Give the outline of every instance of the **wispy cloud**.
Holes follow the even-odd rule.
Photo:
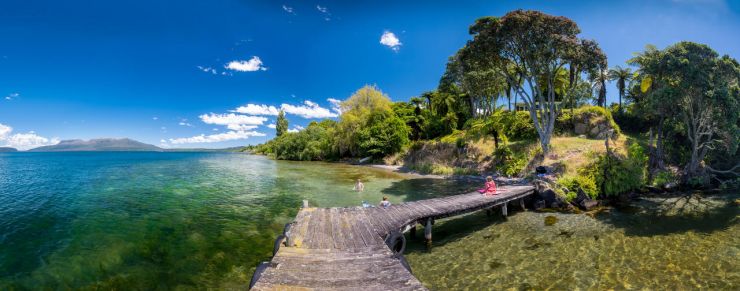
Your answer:
[[[151,120],[155,120],[155,121],[159,119],[159,118],[155,116],[151,118],[153,119]]]
[[[325,21],[330,21],[331,19],[331,14],[328,9],[327,7],[323,7],[319,5],[316,6],[316,7],[319,12],[322,13]]]
[[[225,65],[225,68],[231,70],[242,72],[267,71],[267,69],[263,64],[260,58],[254,55],[251,59],[247,60],[238,60],[232,61]]]
[[[182,144],[205,143],[211,143],[228,141],[246,139],[250,137],[254,137],[265,136],[265,134],[260,132],[254,131],[229,131],[229,132],[207,135],[203,134],[191,137],[181,138],[173,138],[169,139],[169,143],[174,144]]]
[[[282,9],[286,12],[290,14],[295,15],[294,8],[286,5],[282,5]]]
[[[389,31],[385,31],[381,36],[380,41],[381,44],[387,46],[396,52],[400,50],[400,47],[402,44],[398,38],[394,33]]]
[[[181,119],[181,120],[178,124],[182,126],[192,127],[192,124],[189,123],[187,119]]]
[[[276,124],[274,123],[270,123],[272,124],[268,124],[267,127],[273,129],[274,129],[276,128]]]
[[[5,97],[6,100],[12,100],[20,96],[20,94],[18,93],[12,93],[6,96]]]
[[[26,133],[20,133],[12,134],[13,128],[7,125],[0,124],[0,144],[4,144],[4,146],[12,147],[21,150],[26,150],[42,146],[53,145],[59,143],[59,138],[48,138],[38,135],[33,130]]]

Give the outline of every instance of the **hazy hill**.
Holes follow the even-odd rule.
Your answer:
[[[17,149],[10,147],[0,147],[0,152],[17,152]]]
[[[156,146],[140,142],[126,138],[101,138],[99,139],[92,139],[87,141],[78,139],[72,140],[64,140],[55,145],[45,146],[32,149],[28,151],[41,152],[76,151],[162,151],[162,149]]]

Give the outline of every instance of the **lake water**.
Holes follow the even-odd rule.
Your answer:
[[[336,164],[274,161],[260,156],[223,153],[0,153],[0,290],[49,289],[246,289],[255,265],[271,256],[273,240],[292,219],[304,199],[316,206],[357,206],[364,200],[375,204],[385,194],[395,203],[465,192],[475,188],[476,182],[413,178],[376,169]],[[630,209],[605,212],[594,216],[513,211],[507,221],[479,213],[435,224],[433,252],[428,253],[420,242],[411,243],[406,255],[416,275],[427,287],[435,290],[458,289],[548,288],[621,289],[737,289],[740,284],[738,208],[734,203],[736,192],[718,196],[668,200],[660,199],[646,200]],[[350,190],[357,178],[364,180],[366,191],[360,194]],[[551,226],[544,226],[545,216],[556,216],[559,221]]]
[[[247,288],[256,263],[270,258],[275,237],[282,232],[285,223],[292,221],[304,198],[313,206],[359,206],[363,200],[376,204],[386,194],[392,202],[421,199],[469,190],[472,184],[432,179],[408,179],[404,176],[377,169],[336,164],[274,161],[261,156],[224,153],[132,153],[0,153],[0,290],[49,288],[54,289],[162,289],[190,287],[198,289],[211,288]],[[358,178],[365,182],[365,192],[358,194],[351,189]]]

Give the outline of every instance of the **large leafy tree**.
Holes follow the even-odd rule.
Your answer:
[[[280,110],[280,111],[277,118],[276,127],[276,136],[281,136],[285,133],[287,132],[289,124],[287,119],[283,110]]]
[[[550,141],[559,109],[556,104],[556,81],[562,68],[569,72],[569,82],[564,90],[564,95],[572,94],[579,78],[583,74],[595,75],[600,68],[606,68],[606,57],[594,41],[577,38],[580,31],[576,23],[567,18],[549,15],[536,11],[515,10],[502,17],[485,17],[478,19],[469,29],[473,38],[462,50],[461,62],[474,63],[478,66],[495,68],[495,72],[501,75],[525,104],[535,125],[543,152],[548,154],[550,147]]]
[[[358,90],[340,105],[342,114],[338,126],[337,135],[337,147],[341,156],[356,156],[364,153],[359,142],[358,134],[364,129],[372,125],[368,123],[370,120],[370,116],[376,112],[391,112],[393,115],[391,99],[374,86],[366,85]]]
[[[724,151],[730,156],[735,156],[740,136],[738,121],[740,117],[740,90],[738,86],[740,79],[740,66],[736,60],[725,55],[721,57],[708,46],[691,42],[680,42],[669,47],[662,51],[652,50],[638,56],[634,63],[641,66],[641,71],[646,74],[643,88],[651,91],[646,97],[650,108],[671,114],[665,117],[679,121],[686,133],[690,155],[684,170],[686,179],[700,176],[707,172],[738,174],[739,162],[735,161],[736,165],[729,170],[715,170],[709,165],[705,165],[705,158],[710,151]]]
[[[608,75],[609,80],[618,82],[616,84],[619,94],[619,111],[623,112],[622,100],[625,95],[625,90],[626,92],[628,82],[633,78],[633,74],[630,68],[624,68],[617,66],[609,70]]]

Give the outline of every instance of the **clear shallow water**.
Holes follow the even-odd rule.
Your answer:
[[[598,290],[736,290],[740,287],[740,211],[734,200],[740,198],[736,192],[721,195],[705,197],[646,199],[623,210],[611,209],[595,215],[525,212],[516,212],[505,221],[499,218],[489,218],[482,214],[473,214],[460,219],[448,220],[435,225],[435,240],[431,254],[419,243],[414,243],[405,255],[416,276],[431,290],[571,290],[575,289]],[[554,225],[546,226],[544,221],[550,215],[558,219]]]
[[[385,194],[394,202],[421,199],[471,190],[475,185],[465,182],[428,179],[414,179],[376,169],[335,164],[273,161],[260,156],[220,153],[0,153],[0,290],[15,289],[188,289],[223,288],[246,289],[255,265],[271,256],[273,240],[295,215],[304,198],[316,206],[356,206],[363,200],[375,203]],[[366,191],[360,194],[350,190],[358,177],[365,181]]]
[[[375,203],[385,194],[395,203],[465,192],[477,187],[477,182],[417,179],[370,168],[334,164],[274,161],[259,156],[217,153],[0,153],[0,290],[51,289],[115,289],[246,289],[256,262],[270,258],[273,241],[286,223],[292,220],[303,198],[318,206],[355,206],[363,200]],[[477,290],[504,289],[654,289],[738,289],[740,283],[738,207],[733,202],[740,194],[731,193],[699,199],[648,199],[630,209],[610,211],[593,216],[552,213],[516,212],[506,221],[479,213],[435,224],[433,253],[426,252],[422,243],[411,243],[406,256],[418,278],[432,290],[464,289]],[[360,194],[350,191],[357,177],[365,181],[366,191]],[[554,226],[543,225],[547,215],[559,218]]]

